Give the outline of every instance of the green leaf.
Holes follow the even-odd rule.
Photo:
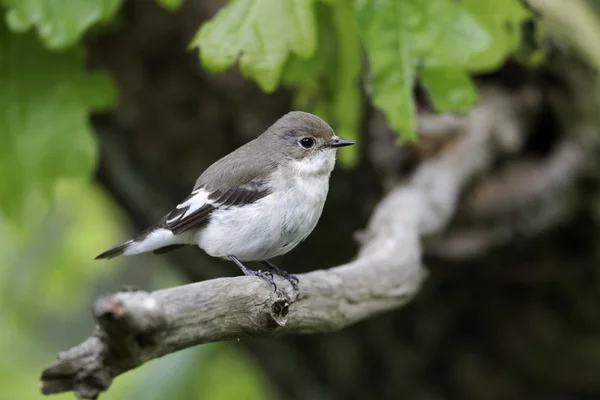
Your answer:
[[[407,0],[405,15],[398,16],[408,20],[410,41],[410,45],[413,49],[413,55],[422,65],[432,67],[465,66],[470,58],[487,48],[491,42],[490,35],[480,23],[466,10],[462,6],[462,1],[458,4],[452,0]]]
[[[233,66],[239,58],[241,71],[246,77],[255,80],[264,92],[273,92],[278,86],[286,60],[290,54],[295,54],[303,58],[310,58],[315,52],[317,38],[313,6],[314,0],[234,0],[222,9],[213,19],[202,26],[190,46],[199,48],[201,61],[206,68],[213,72],[220,72]]]
[[[0,26],[0,131],[0,210],[14,222],[21,226],[35,225],[41,217],[54,188],[55,182],[62,177],[89,177],[94,167],[97,148],[88,123],[89,108],[104,108],[114,103],[116,95],[112,84],[107,75],[83,71],[83,49],[78,47],[65,52],[53,53],[44,50],[33,34],[19,35],[9,33],[4,26]]]
[[[332,115],[331,122],[335,128],[337,135],[343,138],[358,141],[359,128],[361,119],[361,102],[360,79],[362,68],[360,43],[356,24],[350,3],[340,0],[334,7],[334,24],[338,39],[337,54],[337,67],[333,75],[334,79],[333,86]],[[358,160],[359,146],[353,146],[337,153],[340,159],[345,165],[354,165]]]
[[[328,122],[340,137],[358,141],[359,125],[361,118],[361,103],[360,76],[362,68],[360,43],[356,23],[351,5],[344,1],[339,1],[331,7],[323,4],[317,4],[316,11],[318,22],[319,41],[317,49],[313,57],[306,59],[292,56],[285,67],[282,81],[284,85],[295,89],[294,108],[310,112],[321,117]],[[353,146],[337,153],[343,164],[348,166],[358,162],[358,146]]]
[[[499,0],[492,2],[488,2],[477,0],[461,0],[462,5],[486,30],[489,34],[491,42],[484,51],[477,53],[470,57],[468,64],[469,69],[476,71],[488,71],[493,69],[505,61],[506,57],[518,49],[521,42],[521,25],[533,16],[520,0]]]
[[[399,132],[401,140],[416,140],[415,107],[413,93],[418,67],[433,68],[425,72],[428,79],[427,88],[431,87],[435,92],[432,96],[434,102],[444,109],[462,110],[471,105],[473,97],[469,87],[459,76],[457,71],[467,68],[469,60],[475,55],[485,50],[491,42],[490,36],[471,14],[458,3],[451,0],[355,0],[356,13],[362,37],[370,63],[373,103],[382,109],[390,126]],[[453,80],[444,84],[445,88],[440,85],[440,79],[430,76],[435,71],[442,71],[449,76],[451,70],[456,71],[452,73]],[[442,89],[453,91],[443,98]],[[459,88],[454,88],[452,84],[458,84]]]
[[[434,108],[438,112],[463,112],[476,103],[478,98],[476,89],[468,74],[463,69],[424,67],[420,72],[420,79],[427,91]]]
[[[183,0],[157,0],[160,5],[164,8],[170,11],[172,11],[176,10],[180,7],[183,2]]]
[[[387,120],[391,127],[400,132],[402,138],[416,140],[415,106],[413,99],[413,88],[416,72],[416,60],[409,42],[411,38],[408,14],[410,0],[401,1],[387,0],[378,1],[372,0],[356,0],[356,11],[362,38],[365,44],[370,63],[371,73],[372,95],[373,103],[384,111]]]
[[[109,21],[118,10],[122,0],[0,0],[7,9],[6,21],[11,30],[18,32],[24,32],[35,26],[41,39],[48,48],[56,49],[70,46],[77,42],[82,34],[96,23]]]
[[[336,53],[338,49],[338,41],[334,27],[332,12],[332,8],[321,3],[317,3],[315,10],[317,18],[318,42],[314,54],[309,58],[300,57],[295,55],[290,56],[284,68],[282,79],[282,84],[296,89],[296,97],[295,101],[297,108],[308,110],[313,109],[316,102],[325,95],[329,96],[329,80],[335,73],[335,67]]]

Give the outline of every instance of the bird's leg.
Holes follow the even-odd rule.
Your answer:
[[[233,255],[227,256],[237,265],[246,276],[256,276],[265,280],[271,285],[272,285],[275,291],[278,289],[274,281],[272,272],[255,271],[248,268],[240,261]]]
[[[290,282],[292,286],[297,298],[300,292],[298,284],[299,280],[297,277],[281,269],[274,265],[270,262],[265,260],[266,261],[261,261],[262,264],[268,267],[271,272],[275,274],[280,276]]]

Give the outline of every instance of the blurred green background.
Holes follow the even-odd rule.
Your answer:
[[[54,200],[35,229],[25,232],[16,229],[4,220],[0,225],[0,348],[3,355],[0,359],[0,399],[40,399],[38,379],[42,369],[55,359],[58,349],[67,349],[90,335],[93,325],[90,309],[93,300],[103,294],[120,290],[124,283],[149,290],[184,284],[184,279],[159,258],[131,259],[118,260],[111,263],[93,261],[93,256],[100,249],[107,248],[128,234],[124,216],[106,192],[96,184],[82,179],[67,179],[57,182]],[[268,382],[250,357],[234,343],[220,344],[202,346],[165,357],[144,368],[135,370],[116,380],[109,393],[101,397],[109,399],[157,399],[187,398],[210,399],[262,399],[270,397]],[[73,399],[72,393],[53,396],[58,399]]]
[[[478,0],[235,0],[231,1],[183,0],[0,0],[0,227],[0,399],[40,399],[39,375],[61,351],[79,343],[92,332],[91,303],[101,294],[117,291],[125,284],[149,290],[237,272],[212,268],[206,258],[140,256],[99,262],[92,258],[163,214],[179,198],[186,195],[198,174],[210,163],[256,135],[288,109],[303,109],[324,117],[340,136],[357,140],[360,145],[340,154],[342,167],[330,196],[343,218],[334,219],[326,208],[322,224],[329,227],[307,242],[313,252],[300,252],[285,261],[309,270],[349,260],[357,246],[347,244],[352,232],[362,228],[383,190],[366,149],[368,118],[378,109],[398,144],[418,142],[417,115],[425,92],[431,110],[465,115],[479,100],[477,85],[481,76],[501,81],[507,65],[517,65],[518,80],[536,84],[545,79],[569,82],[573,64],[585,69],[597,101],[595,74],[600,66],[600,2],[579,0],[497,0],[491,3]],[[598,337],[600,327],[591,324],[577,333],[586,339],[574,344],[570,365],[591,372],[579,381],[562,370],[546,381],[534,373],[524,373],[491,351],[483,356],[491,369],[479,368],[475,362],[466,366],[490,378],[504,361],[506,377],[465,383],[427,368],[428,349],[419,353],[409,329],[393,334],[387,322],[379,319],[339,334],[289,342],[299,351],[296,359],[289,360],[276,350],[262,353],[271,343],[213,343],[173,354],[118,377],[102,399],[275,399],[274,379],[263,368],[269,361],[271,370],[303,376],[295,366],[305,363],[308,393],[354,393],[332,378],[351,368],[345,361],[360,346],[368,355],[377,345],[361,343],[365,336],[394,336],[400,357],[382,363],[384,372],[394,366],[406,373],[404,380],[386,376],[410,399],[471,398],[522,398],[557,381],[556,400],[600,396]],[[450,326],[454,314],[437,315],[427,307],[445,302],[430,292],[423,295],[415,309],[388,316],[404,326]],[[600,317],[597,289],[580,284],[569,299],[588,293],[585,316]],[[311,357],[345,346],[338,361],[313,367]],[[597,230],[581,232],[592,244],[585,256],[597,263]],[[597,214],[600,195],[589,193],[585,211]],[[449,352],[469,353],[456,344],[465,336],[457,329],[458,340],[443,345]],[[484,315],[502,314],[484,301],[468,300],[481,305]],[[490,386],[486,397],[465,396],[478,392],[479,381]],[[347,379],[358,385],[377,384],[377,378]],[[438,360],[451,360],[443,367],[452,370],[454,354],[440,353]],[[518,343],[511,350],[527,359],[529,352]],[[279,360],[257,360],[261,354],[279,355]],[[531,365],[545,365],[537,353]],[[522,308],[520,304],[503,304],[510,310]],[[500,386],[516,397],[502,397]],[[71,392],[53,398],[73,399]],[[481,332],[481,342],[494,335]],[[366,362],[353,372],[372,366]]]
[[[98,143],[93,135],[89,121],[90,111],[114,108],[118,100],[114,82],[106,73],[85,71],[83,35],[99,25],[105,30],[120,25],[116,14],[123,5],[121,1],[7,1],[0,2],[3,17],[0,28],[0,211],[0,399],[40,399],[39,378],[42,369],[54,359],[58,351],[72,346],[91,333],[93,326],[90,309],[93,300],[101,294],[118,291],[124,283],[149,290],[182,284],[186,280],[159,258],[125,259],[107,263],[92,260],[96,254],[132,234],[125,215],[109,194],[92,179],[98,158]],[[103,399],[169,399],[174,398],[261,399],[269,396],[269,387],[264,377],[248,355],[234,343],[206,345],[166,357],[146,368],[134,371],[119,379]],[[178,1],[164,1],[162,6],[171,9],[180,5]],[[58,399],[72,399],[73,393],[54,396]]]

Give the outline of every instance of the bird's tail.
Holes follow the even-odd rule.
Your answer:
[[[134,241],[135,240],[128,240],[107,250],[95,257],[95,260],[106,259],[111,259],[124,254],[124,253],[127,249]]]
[[[137,237],[119,244],[95,257],[96,260],[103,259],[110,259],[122,255],[130,255],[143,253],[152,251],[156,254],[161,254],[183,247],[188,244],[186,235],[175,236],[169,229],[161,228],[151,228]]]

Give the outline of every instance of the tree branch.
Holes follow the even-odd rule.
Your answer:
[[[356,260],[334,268],[299,275],[301,294],[294,302],[290,300],[291,288],[284,280],[277,279],[278,290],[274,292],[267,283],[255,277],[222,278],[151,292],[138,291],[122,292],[99,299],[94,303],[93,312],[98,325],[95,334],[79,345],[60,354],[58,360],[42,373],[42,393],[49,394],[73,390],[79,398],[95,398],[109,387],[113,378],[152,359],[199,344],[245,337],[335,331],[381,312],[400,307],[416,294],[426,275],[421,263],[421,237],[442,231],[453,215],[463,186],[475,175],[486,170],[502,146],[497,135],[515,134],[502,128],[507,126],[524,128],[526,115],[516,112],[523,106],[518,97],[496,90],[482,90],[480,106],[469,113],[461,139],[448,151],[420,166],[410,180],[390,191],[376,208],[367,228],[358,236],[362,245]]]

